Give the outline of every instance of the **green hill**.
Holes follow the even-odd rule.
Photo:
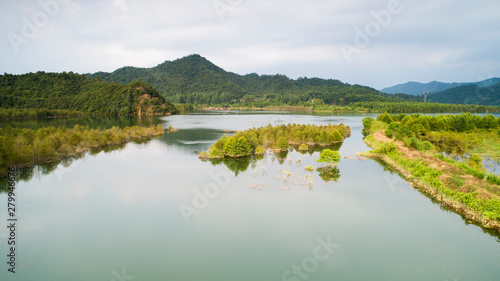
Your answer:
[[[111,83],[88,78],[83,75],[72,73],[52,73],[38,72],[20,75],[5,74],[0,76],[0,108],[7,109],[27,109],[70,110],[91,114],[128,115],[126,114],[141,115],[166,114],[174,114],[178,112],[176,108],[147,83],[138,81],[126,84]]]
[[[461,86],[445,90],[440,92],[434,93],[429,94],[428,99],[429,101],[441,103],[462,104],[472,104],[494,106],[500,106],[500,82],[486,87],[481,87],[477,85],[473,84]]]
[[[119,83],[128,83],[139,80],[147,82],[157,89],[160,93],[173,102],[180,103],[215,104],[256,101],[269,102],[269,101],[281,104],[298,104],[318,99],[323,100],[325,104],[346,105],[355,102],[363,102],[370,101],[387,102],[409,100],[420,100],[419,97],[400,95],[396,96],[382,93],[372,88],[362,86],[343,83],[338,80],[314,78],[300,78],[295,80],[279,74],[273,75],[259,75],[254,73],[245,75],[239,75],[222,69],[199,55],[191,55],[172,61],[167,61],[151,68],[124,67],[110,73],[102,72],[86,75],[90,78]]]

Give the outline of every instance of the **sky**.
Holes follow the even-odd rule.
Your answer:
[[[84,0],[0,0],[0,73],[20,74],[37,71],[91,73],[99,71],[109,72],[124,66],[151,67],[192,54],[199,54],[227,71],[243,74],[284,74],[291,78],[314,77],[337,79],[347,83],[365,85],[378,89],[410,81],[472,82],[500,76],[500,0],[377,0],[367,1],[311,0],[307,1],[289,0]]]

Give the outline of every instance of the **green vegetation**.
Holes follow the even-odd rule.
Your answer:
[[[320,110],[324,108],[330,111],[337,106],[344,107],[357,102],[387,102],[422,101],[421,97],[400,94],[396,95],[384,94],[372,88],[358,85],[352,85],[331,79],[309,78],[290,79],[284,75],[260,75],[253,73],[244,76],[225,71],[199,55],[191,55],[174,61],[167,61],[152,68],[123,67],[111,73],[100,72],[92,74],[86,74],[88,78],[124,84],[136,81],[145,81],[157,89],[163,95],[174,103],[213,106],[226,108],[230,106],[254,108],[277,107],[284,105],[311,107]],[[351,110],[346,107],[341,110]],[[327,108],[330,104],[333,108]]]
[[[325,146],[342,143],[345,138],[350,136],[350,128],[344,124],[336,125],[329,124],[325,126],[291,124],[278,126],[273,127],[270,123],[267,127],[254,128],[240,132],[230,137],[224,136],[211,146],[208,151],[200,153],[199,157],[203,159],[221,159],[225,157],[234,158],[248,156],[253,154],[262,155],[266,148],[271,148],[276,152],[284,152],[288,151],[289,145],[298,145]]]
[[[440,151],[450,154],[473,154],[493,156],[500,156],[500,136],[497,131],[500,127],[500,118],[496,118],[491,115],[479,116],[468,113],[464,113],[460,115],[447,115],[431,116],[398,114],[392,115],[385,113],[377,117],[377,122],[370,121],[373,119],[367,119],[363,122],[365,130],[371,127],[376,126],[373,130],[378,131],[383,129],[387,137],[403,141],[406,146],[422,151],[431,150],[433,144]],[[382,123],[389,124],[386,129]]]
[[[191,55],[174,61],[168,61],[151,68],[123,67],[111,73],[100,72],[86,75],[90,78],[125,84],[135,81],[145,81],[157,89],[164,97],[177,104],[193,104],[195,108],[213,107],[222,108],[263,108],[285,110],[299,110],[335,112],[382,112],[386,111],[394,113],[429,112],[477,112],[500,111],[500,107],[470,106],[462,106],[431,103],[423,103],[424,97],[402,94],[386,94],[369,87],[344,83],[338,80],[303,77],[295,80],[280,74],[272,75],[259,75],[254,73],[246,75],[240,75],[226,71],[198,55]]]
[[[395,101],[396,102],[358,102],[350,104],[350,107],[359,109],[356,111],[371,112],[379,112],[402,113],[442,113],[465,112],[477,113],[486,112],[500,112],[500,106],[470,105],[456,104],[434,103],[429,103],[410,101],[399,102]]]
[[[307,171],[314,171],[314,167],[311,165],[307,165],[309,166],[305,166],[304,169]]]
[[[459,104],[472,104],[500,106],[500,82],[495,84],[486,86],[487,87],[481,87],[480,85],[470,84],[452,88],[439,92],[429,94],[428,99],[430,101],[442,103]]]
[[[341,157],[338,151],[333,151],[329,149],[324,149],[321,153],[319,159],[317,159],[317,162],[324,163],[326,163],[326,166],[334,166],[338,165],[339,162]]]
[[[309,146],[306,144],[301,144],[298,149],[300,151],[307,151],[309,150]]]
[[[16,119],[35,118],[43,118],[66,117],[74,117],[86,115],[85,113],[73,110],[57,110],[35,109],[26,109],[28,108],[20,109],[6,109],[0,108],[0,120]]]
[[[484,138],[494,137],[497,148],[499,141],[498,130],[500,119],[489,115],[483,117],[469,114],[429,116],[399,114],[395,116],[385,113],[378,116],[376,120],[369,118],[363,119],[364,130],[368,135],[365,140],[374,150],[365,154],[366,156],[380,159],[396,169],[407,178],[417,184],[423,191],[442,203],[485,227],[500,230],[500,180],[497,176],[487,173],[481,165],[481,157],[477,154],[471,152],[477,147],[484,147]],[[465,162],[454,160],[436,152],[443,148],[450,149],[469,155]]]
[[[139,140],[151,137],[163,135],[164,131],[161,125],[150,127],[143,127],[135,126],[122,128],[114,127],[108,130],[92,129],[83,126],[77,125],[70,129],[63,127],[47,127],[36,130],[26,129],[16,129],[11,127],[5,128],[0,128],[0,176],[6,176],[6,168],[10,166],[21,167],[27,167],[42,163],[56,161],[66,157],[74,156],[93,148],[122,144],[132,140]]]
[[[20,75],[5,74],[0,76],[0,107],[4,110],[0,111],[0,118],[42,117],[53,116],[60,114],[59,110],[64,110],[64,115],[83,114],[135,115],[175,114],[179,111],[147,83],[137,81],[124,85],[89,79],[82,75],[71,73],[52,73],[39,72]]]

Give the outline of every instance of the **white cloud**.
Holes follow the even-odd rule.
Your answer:
[[[33,37],[18,45],[19,52],[15,53],[7,36],[11,32],[22,35],[24,17],[30,21],[35,13],[44,11],[37,1],[0,1],[0,72],[21,73],[38,70],[87,72],[108,71],[127,65],[152,66],[196,52],[229,71],[240,73],[254,72],[272,74],[279,72],[295,78],[301,76],[315,76],[338,79],[351,83],[365,84],[377,88],[407,81],[445,80],[450,81],[474,80],[479,76],[500,76],[500,55],[497,51],[500,41],[500,23],[497,19],[500,3],[493,0],[468,1],[432,0],[415,1],[401,0],[402,13],[392,15],[390,24],[370,39],[370,43],[353,56],[351,63],[347,63],[340,50],[341,43],[354,44],[355,28],[364,29],[374,18],[371,12],[384,10],[392,0],[360,1],[340,1],[314,0],[308,1],[218,0],[232,6],[224,13],[222,21],[214,7],[212,0],[94,0],[90,1],[76,0],[68,1]],[[44,3],[62,0],[40,0]]]

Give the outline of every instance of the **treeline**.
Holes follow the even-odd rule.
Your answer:
[[[482,116],[477,115],[473,115],[469,113],[463,113],[459,115],[449,115],[451,114],[444,115],[432,116],[416,114],[409,115],[405,114],[396,114],[392,115],[385,113],[378,116],[377,120],[390,124],[393,122],[400,122],[400,124],[408,127],[409,129],[418,134],[424,134],[428,131],[451,131],[464,132],[476,129],[497,129],[500,125],[500,118],[495,118],[492,114]]]
[[[377,121],[385,123],[387,127],[381,125],[385,130],[385,136],[403,141],[406,146],[422,151],[432,150],[433,145],[443,151],[449,153],[465,154],[475,147],[483,146],[484,151],[498,151],[497,145],[500,140],[500,118],[496,118],[492,115],[479,116],[468,113],[464,113],[460,115],[449,115],[427,116],[416,114],[411,115],[401,114],[396,114],[392,115],[385,113],[377,117]],[[372,127],[373,118],[369,117],[363,120],[364,129],[366,133],[370,133],[368,128]],[[478,166],[481,161],[475,161],[472,165]]]
[[[138,81],[123,85],[89,79],[84,76],[70,72],[55,73],[38,72],[20,75],[5,74],[0,76],[0,108],[18,110],[14,113],[19,113],[24,109],[38,110],[43,115],[44,110],[51,111],[57,110],[76,111],[89,114],[124,115],[141,115],[172,114],[179,113],[176,108],[147,83]],[[22,112],[34,116],[37,112]]]
[[[58,127],[45,127],[37,130],[25,129],[18,129],[10,127],[6,128],[0,128],[0,176],[5,176],[6,168],[10,166],[21,167],[26,167],[35,165],[41,163],[55,161],[65,157],[73,156],[91,149],[106,146],[122,144],[132,140],[139,140],[151,137],[163,135],[164,131],[161,125],[149,127],[143,127],[135,126],[122,128],[116,127],[107,130],[95,129],[91,129],[86,126],[77,125],[72,128]]]
[[[364,108],[369,112],[378,112],[401,113],[443,113],[466,112],[474,113],[491,112],[500,112],[500,107],[496,106],[454,104],[432,103],[414,102],[409,101],[405,102],[356,102],[349,105],[352,107]]]
[[[87,115],[84,113],[79,111],[71,110],[57,110],[39,109],[26,109],[28,108],[20,109],[8,109],[0,108],[0,120],[16,119],[33,118],[40,118],[63,117],[73,117]]]
[[[291,124],[276,126],[269,125],[264,127],[254,128],[240,132],[230,137],[224,136],[209,148],[208,152],[204,152],[199,155],[200,158],[216,159],[227,157],[241,157],[248,156],[253,154],[262,155],[266,148],[271,148],[278,152],[283,151],[287,151],[290,145],[318,145],[325,146],[342,143],[345,138],[350,136],[350,128],[342,123],[338,125],[329,124],[325,126]]]

